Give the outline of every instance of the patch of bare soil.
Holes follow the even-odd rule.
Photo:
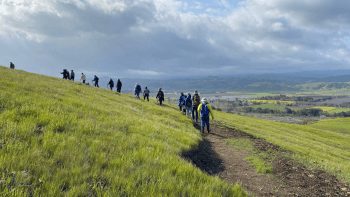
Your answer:
[[[254,167],[250,166],[249,162],[243,159],[249,156],[247,151],[240,152],[226,144],[226,139],[233,138],[246,138],[251,140],[253,145],[261,151],[265,151],[269,149],[273,149],[280,152],[292,154],[292,152],[284,150],[278,146],[267,142],[263,139],[257,138],[249,134],[230,128],[221,128],[214,124],[211,124],[211,133],[204,133],[205,139],[200,143],[198,147],[182,154],[182,156],[190,161],[202,170],[212,176],[219,176],[224,180],[231,183],[240,183],[244,189],[257,196],[335,196],[350,196],[349,186],[341,182],[334,176],[320,170],[316,171],[309,170],[303,166],[278,155],[271,155],[276,158],[272,162],[274,169],[273,173],[274,179],[266,175],[257,174]],[[193,124],[198,129],[200,129],[199,125]]]

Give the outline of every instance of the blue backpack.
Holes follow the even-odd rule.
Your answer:
[[[136,89],[139,91],[141,91],[141,86],[139,85],[137,85]]]
[[[210,111],[207,105],[208,104],[202,104],[201,110],[201,114],[204,115],[208,115]]]

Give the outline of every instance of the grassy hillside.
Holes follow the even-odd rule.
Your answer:
[[[179,157],[179,153],[197,145],[201,138],[200,132],[194,129],[189,119],[179,113],[174,105],[157,106],[153,98],[149,103],[137,100],[131,95],[124,95],[104,89],[83,85],[79,83],[10,69],[0,66],[0,196],[22,196],[26,195],[43,196],[246,196],[239,185],[230,185],[222,181],[217,177],[211,177],[203,173],[192,165]]]
[[[320,121],[309,124],[308,123],[308,127],[330,131],[340,133],[346,135],[350,135],[350,118],[338,118],[336,119],[332,119]]]
[[[255,109],[259,108],[264,109],[275,109],[282,110],[287,106],[285,105],[281,105],[269,104],[265,104],[263,105],[259,105],[249,106]]]
[[[350,183],[350,142],[350,135],[344,134],[345,129],[350,127],[346,126],[347,119],[338,127],[332,126],[328,120],[322,121],[309,126],[303,125],[295,125],[291,124],[274,122],[260,119],[219,112],[216,112],[215,117],[218,120],[232,126],[237,129],[265,139],[269,142],[278,145],[283,148],[294,152],[293,158],[312,168],[319,168],[329,172],[338,176],[338,178],[345,180],[348,183]],[[333,120],[335,125],[337,121]],[[333,128],[338,128],[338,131]]]

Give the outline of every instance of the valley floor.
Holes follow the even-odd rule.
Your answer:
[[[219,124],[211,124],[211,133],[204,133],[204,139],[197,148],[189,151],[181,155],[203,171],[213,176],[218,176],[222,179],[230,183],[238,183],[253,196],[319,196],[323,195],[338,196],[345,196],[350,195],[349,186],[340,181],[334,176],[320,170],[310,170],[294,161],[288,159],[288,155],[294,154],[292,152],[288,152],[277,146],[255,137],[249,134],[223,126]],[[265,154],[269,155],[263,163],[266,162],[274,168],[271,172],[261,173],[256,173],[256,163],[253,165],[246,159],[255,155],[253,153],[244,149],[248,147],[234,147],[230,144],[230,140],[240,140],[242,139],[250,141],[255,150],[255,154]],[[193,125],[198,129],[200,128],[198,124]]]

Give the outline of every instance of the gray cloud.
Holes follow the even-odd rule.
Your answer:
[[[288,0],[284,1],[266,0],[249,0],[242,2],[240,7],[233,9],[227,1],[217,1],[225,12],[230,9],[230,13],[226,16],[207,14],[203,8],[203,13],[184,12],[187,5],[183,2],[171,0],[163,1],[119,0],[103,0],[21,1],[3,0],[0,9],[0,58],[6,63],[10,61],[17,62],[16,67],[23,65],[23,69],[33,72],[55,76],[59,76],[58,71],[65,68],[114,77],[133,77],[154,78],[202,75],[227,75],[239,73],[278,72],[301,70],[343,69],[349,65],[349,45],[345,41],[349,35],[349,23],[350,15],[346,9],[350,3],[324,0],[314,1]],[[195,3],[208,9],[208,4]]]

